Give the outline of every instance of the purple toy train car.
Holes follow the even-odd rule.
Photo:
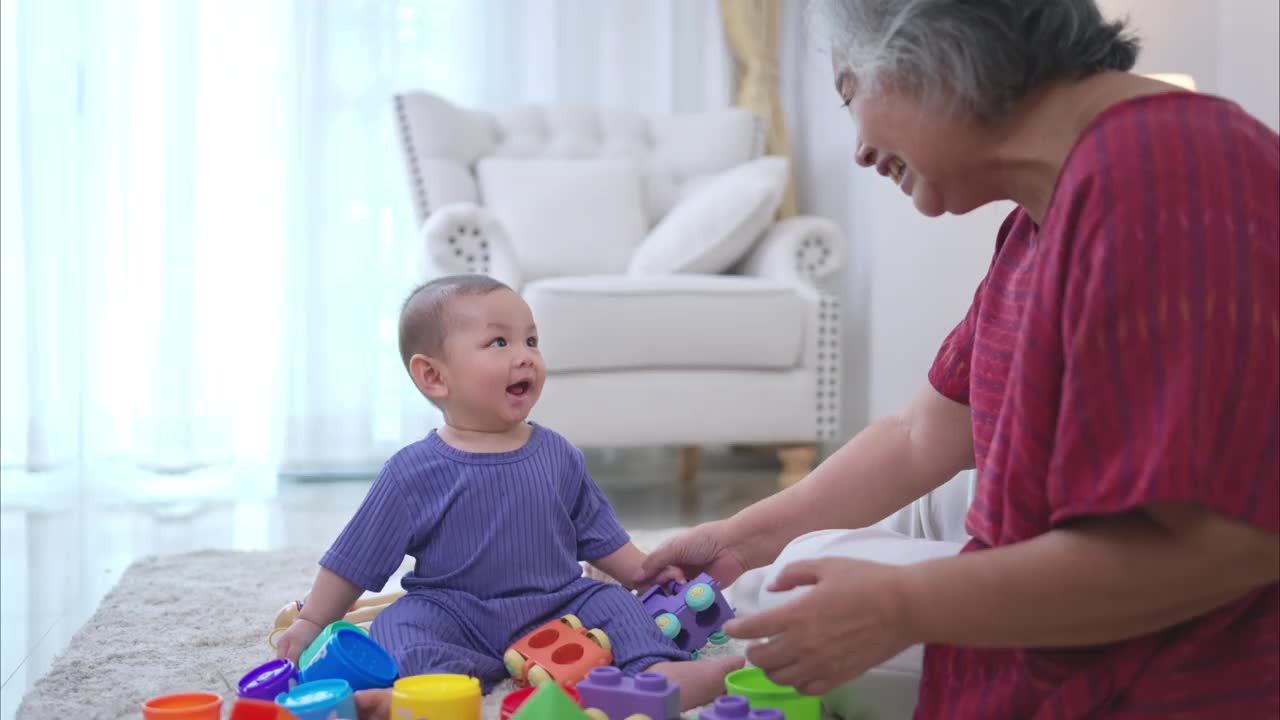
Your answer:
[[[663,586],[654,586],[644,593],[640,598],[666,636],[674,641],[679,648],[689,652],[696,659],[699,651],[708,641],[714,644],[726,643],[727,637],[720,631],[723,625],[736,615],[719,590],[719,583],[704,572],[684,585],[672,581]]]

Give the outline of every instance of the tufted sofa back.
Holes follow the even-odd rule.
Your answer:
[[[467,110],[427,92],[410,92],[395,96],[396,120],[408,172],[412,198],[419,225],[437,208],[456,202],[483,203],[476,182],[475,169],[477,161],[488,156],[553,159],[630,158],[638,164],[645,187],[647,219],[653,226],[680,198],[706,178],[762,156],[765,136],[763,121],[753,113],[738,109],[667,115],[649,115],[630,111],[560,106],[527,106],[497,113]]]

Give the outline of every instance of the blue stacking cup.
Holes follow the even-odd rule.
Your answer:
[[[277,704],[286,708],[299,720],[354,720],[358,717],[352,688],[345,680],[335,679],[327,679],[296,685],[290,690],[277,696],[275,700]]]
[[[343,679],[355,690],[391,687],[398,675],[397,667],[392,657],[380,646],[368,636],[361,632],[348,629],[342,629],[332,635],[324,645],[315,653],[310,662],[301,672],[301,680],[305,683],[326,679]]]

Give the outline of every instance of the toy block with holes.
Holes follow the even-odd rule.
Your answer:
[[[521,638],[506,651],[503,658],[507,670],[518,687],[551,683],[570,685],[584,678],[593,667],[612,665],[611,642],[601,629],[586,629],[575,615],[565,615],[559,619],[546,623]]]
[[[592,669],[586,678],[578,682],[576,688],[582,700],[582,706],[589,710],[598,710],[609,718],[627,718],[642,716],[652,720],[679,720],[679,687],[661,674],[652,672],[642,672],[633,677],[626,677],[618,667],[598,667]]]
[[[735,695],[725,695],[717,698],[711,707],[701,712],[698,716],[698,720],[787,720],[786,716],[782,710],[773,708],[752,709],[746,697]]]
[[[690,653],[692,658],[697,659],[699,650],[709,642],[716,644],[726,643],[728,639],[721,630],[722,626],[736,615],[721,592],[719,583],[706,573],[702,573],[688,583],[681,584],[674,581],[652,587],[640,597],[642,603],[650,612],[663,634],[674,642],[680,649]]]

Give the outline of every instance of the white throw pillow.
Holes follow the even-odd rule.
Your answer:
[[[760,235],[772,222],[783,195],[788,177],[788,162],[783,156],[766,156],[741,165],[717,176],[699,187],[674,207],[653,229],[632,257],[627,271],[632,274],[706,273],[711,274],[724,272],[748,252]]]
[[[626,159],[586,160],[490,158],[482,159],[477,168],[481,198],[506,231],[526,280],[569,275],[622,274],[647,229],[640,176],[634,162]]]

